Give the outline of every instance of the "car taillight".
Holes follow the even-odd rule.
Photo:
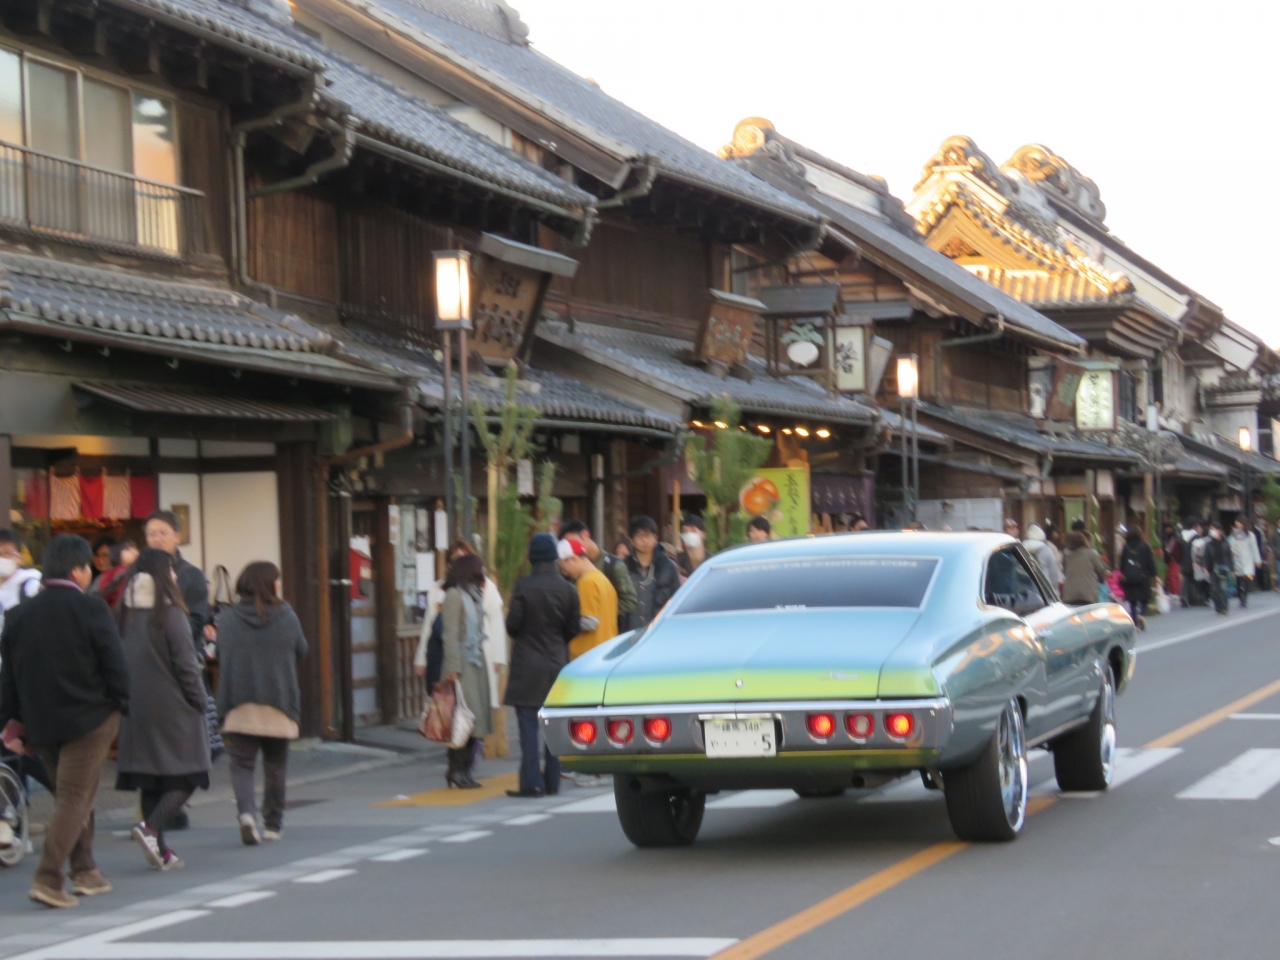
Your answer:
[[[574,743],[584,747],[592,745],[597,740],[597,727],[594,720],[575,720],[570,723],[570,736]]]
[[[647,739],[652,742],[659,743],[667,741],[671,737],[672,728],[670,720],[664,716],[644,719],[644,732]]]
[[[826,713],[809,714],[806,719],[806,725],[809,732],[814,738],[824,740],[830,738],[836,728],[836,723],[834,715]]]
[[[860,740],[867,740],[873,733],[876,726],[872,715],[863,713],[849,714],[846,718],[846,729],[853,738]]]
[[[607,731],[610,740],[617,744],[624,744],[628,743],[633,739],[634,733],[634,727],[632,721],[625,719],[617,719],[609,721]]]
[[[886,717],[885,724],[888,734],[895,739],[904,740],[908,738],[914,729],[914,719],[911,713],[893,713]]]

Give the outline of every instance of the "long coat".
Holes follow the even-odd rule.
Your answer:
[[[164,610],[162,631],[150,629],[155,603],[155,584],[148,574],[138,574],[126,588],[120,609],[121,635],[133,694],[128,716],[122,720],[119,732],[118,772],[164,776],[177,776],[207,772],[210,766],[209,734],[206,718],[207,699],[187,617],[177,606]]]
[[[446,593],[441,612],[444,656],[441,675],[457,674],[468,708],[475,714],[474,738],[485,738],[493,733],[493,717],[490,702],[489,674],[487,662],[477,666],[467,659],[464,648],[466,615],[464,604],[475,602],[469,597],[465,597],[459,588],[450,588]],[[482,603],[478,618],[483,621]],[[485,660],[482,649],[480,659]]]
[[[557,676],[569,659],[568,643],[578,635],[580,628],[580,606],[577,588],[562,577],[551,562],[534,565],[533,572],[517,581],[510,600],[506,626],[512,641],[510,675],[505,700],[506,705],[520,707],[542,707]]]

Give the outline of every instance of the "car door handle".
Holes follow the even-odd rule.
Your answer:
[[[1051,629],[1046,629],[1038,632],[1038,637],[1042,639],[1052,638],[1055,632]]]

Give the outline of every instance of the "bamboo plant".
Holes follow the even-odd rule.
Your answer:
[[[746,517],[738,508],[738,497],[742,488],[765,462],[771,449],[771,441],[739,429],[741,411],[737,404],[725,395],[712,402],[713,420],[724,424],[726,428],[715,430],[709,445],[703,436],[691,434],[686,439],[685,454],[690,476],[702,489],[707,499],[707,551],[713,554],[746,541]]]

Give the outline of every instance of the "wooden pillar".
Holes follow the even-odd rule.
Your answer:
[[[321,589],[318,555],[319,519],[315,494],[314,472],[315,450],[311,443],[282,443],[277,445],[278,498],[280,525],[282,588],[284,597],[298,616],[309,647],[307,656],[298,668],[302,697],[301,735],[310,737],[323,735],[321,651],[319,647],[319,614]]]

